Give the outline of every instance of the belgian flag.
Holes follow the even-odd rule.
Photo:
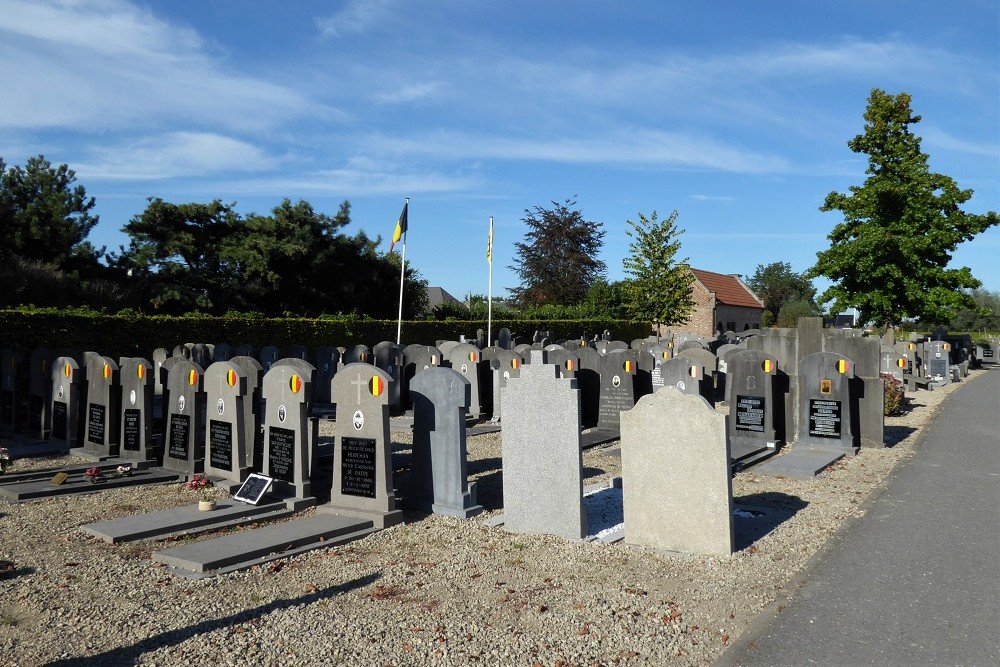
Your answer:
[[[396,225],[390,245],[390,252],[393,252],[394,245],[402,239],[406,233],[408,228],[408,202],[405,203]]]

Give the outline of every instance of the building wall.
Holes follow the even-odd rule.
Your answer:
[[[720,323],[723,331],[731,330],[737,333],[749,329],[760,329],[763,309],[745,307],[741,306],[718,305],[715,310],[715,317],[714,330],[718,331]]]
[[[694,303],[690,319],[686,325],[681,325],[674,328],[701,336],[714,337],[715,333],[714,315],[716,307],[716,298],[700,281],[695,281],[692,285],[692,299]]]

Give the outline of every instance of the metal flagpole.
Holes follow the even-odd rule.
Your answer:
[[[403,232],[401,259],[401,271],[399,297],[399,303],[397,329],[397,345],[401,345],[401,328],[403,305],[403,295],[404,289],[405,267],[406,239],[408,227],[408,216],[407,218],[407,225]],[[406,198],[404,209],[408,212],[408,206],[409,198]]]
[[[491,337],[492,325],[492,257],[493,235],[493,216],[490,216],[490,224],[488,242],[488,251],[487,256],[489,267],[488,294],[488,328],[486,344],[487,348],[492,345],[492,335]]]

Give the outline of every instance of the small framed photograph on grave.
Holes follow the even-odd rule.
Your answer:
[[[255,473],[251,473],[247,479],[233,496],[234,499],[243,502],[254,505],[258,504],[272,483],[272,478]]]

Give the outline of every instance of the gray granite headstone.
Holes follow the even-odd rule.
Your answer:
[[[247,381],[245,405],[249,404],[253,419],[253,438],[248,440],[246,452],[247,457],[246,464],[251,470],[259,472],[262,470],[263,454],[263,420],[264,402],[262,393],[264,372],[261,364],[256,358],[243,355],[238,355],[231,358],[230,362],[242,370],[241,376],[245,376]]]
[[[86,367],[81,367],[74,357],[60,356],[54,360],[51,371],[52,390],[50,440],[64,444],[68,449],[77,447],[79,437],[80,415],[80,406],[85,397],[83,393],[86,385]]]
[[[404,361],[403,354],[403,347],[391,341],[383,341],[373,346],[372,355],[375,365],[386,373],[391,379],[388,388],[388,396],[390,412],[401,412],[401,390]]]
[[[263,425],[264,435],[262,474],[273,479],[271,490],[273,495],[299,507],[315,504],[315,499],[311,491],[311,480],[313,469],[314,432],[309,417],[312,388],[313,367],[302,360],[294,359],[289,361],[299,363],[276,364],[264,374],[262,388],[265,408]]]
[[[325,346],[316,349],[316,381],[313,398],[315,403],[328,404],[332,402],[330,391],[330,384],[340,364],[340,351],[335,347]]]
[[[265,374],[269,371],[275,362],[283,357],[279,348],[275,346],[265,346],[260,349],[259,360]]]
[[[373,363],[371,351],[366,345],[360,344],[347,348],[342,355],[342,361],[343,365],[354,363]]]
[[[204,372],[201,367],[182,357],[176,357],[172,364],[163,363],[161,373],[166,372],[167,376],[165,388],[165,431],[162,467],[186,476],[204,472],[204,436],[205,398],[203,390]]]
[[[213,361],[230,361],[236,354],[235,348],[226,343],[218,343],[213,346]]]
[[[671,386],[686,394],[703,396],[709,402],[714,402],[714,382],[711,376],[700,362],[684,356],[678,355],[659,364],[658,370],[663,386]]]
[[[579,366],[575,374],[580,395],[581,407],[581,425],[584,429],[598,426],[599,422],[601,395],[601,378],[603,358],[596,350],[584,343],[578,347],[572,345],[568,347],[578,356]]]
[[[853,403],[851,392],[851,380],[854,376],[853,363],[844,356],[830,352],[818,352],[801,359],[799,366],[799,414],[797,443],[801,445],[815,445],[843,450],[851,455],[856,451],[853,432]]]
[[[727,402],[729,406],[728,433],[733,450],[740,448],[751,451],[761,448],[776,448],[780,438],[775,424],[780,422],[783,432],[784,418],[784,398],[776,398],[775,385],[778,373],[777,360],[763,352],[750,350],[731,351],[727,356],[728,377]]]
[[[363,363],[353,363],[345,366],[333,379],[332,388],[333,402],[337,405],[336,444],[330,504],[323,509],[336,514],[370,519],[378,529],[402,522],[402,513],[397,509],[394,491],[389,423],[388,386],[392,379],[374,365]]]
[[[597,428],[615,431],[619,428],[621,412],[631,409],[636,403],[634,384],[638,365],[635,350],[612,350],[601,356],[600,395]]]
[[[901,378],[904,374],[909,373],[909,360],[893,346],[891,347],[883,347],[880,353],[880,373],[885,373],[890,374],[897,378]]]
[[[512,350],[500,349],[494,353],[489,363],[492,371],[492,387],[493,405],[492,420],[497,421],[502,420],[502,406],[503,400],[501,390],[506,386],[510,379],[518,377],[524,365],[521,355]]]
[[[257,372],[247,373],[243,366],[228,360],[211,364],[205,371],[204,388],[206,399],[207,422],[205,432],[205,474],[215,477],[220,477],[235,485],[245,481],[250,472],[248,451],[252,451],[256,435],[255,417],[252,408],[252,394],[248,393],[250,376]]]
[[[710,555],[730,555],[734,549],[734,539],[730,449],[726,436],[725,418],[700,396],[683,394],[672,386],[641,398],[633,409],[621,415],[621,440],[623,503],[626,543],[650,547],[657,550]]]
[[[452,346],[447,358],[451,368],[465,378],[469,383],[470,395],[468,405],[468,416],[475,419],[479,419],[483,415],[480,397],[480,367],[482,363],[481,351],[474,345],[467,343],[461,343]]]
[[[943,385],[950,383],[951,376],[950,363],[951,344],[940,340],[936,340],[925,344],[926,368],[926,376]]]
[[[484,508],[476,502],[475,484],[468,483],[466,437],[466,413],[471,391],[471,384],[467,376],[449,368],[435,367],[417,373],[410,384],[414,408],[413,454],[409,480],[408,504],[419,510],[466,518],[480,514]]]
[[[119,452],[120,404],[121,394],[118,365],[108,357],[94,355],[87,358],[87,374],[88,380],[86,401],[83,407],[84,417],[83,449],[86,454],[103,458],[118,456]]]
[[[158,460],[158,452],[153,439],[153,404],[155,379],[152,366],[146,359],[135,357],[126,357],[121,360],[119,377],[121,385],[121,411],[119,441],[119,456],[124,459],[140,462]]]
[[[501,391],[504,410],[502,445],[504,520],[506,529],[515,532],[550,534],[572,539],[581,539],[587,535],[588,519],[582,500],[582,455],[580,429],[580,403],[575,379],[558,377],[555,366],[544,363],[543,351],[532,351],[532,364],[523,366],[518,377],[512,376]]]
[[[30,437],[47,439],[50,421],[52,381],[51,371],[53,358],[51,351],[47,348],[37,348],[32,351],[29,364],[28,431]]]

